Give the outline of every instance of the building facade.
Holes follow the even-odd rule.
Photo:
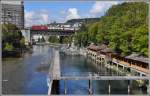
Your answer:
[[[16,1],[5,1],[7,0],[3,1],[5,0],[1,1],[2,11],[2,17],[1,24],[9,24],[7,23],[15,24],[18,28],[23,29],[24,27],[24,8],[23,1],[22,0],[18,1],[20,0]]]
[[[21,30],[23,37],[24,35],[25,41],[25,45],[26,45],[30,44],[28,43],[31,42],[30,33],[30,29],[29,29],[25,28],[27,29],[23,29]]]

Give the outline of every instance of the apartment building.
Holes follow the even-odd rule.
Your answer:
[[[22,0],[14,1],[12,1],[2,0],[0,4],[2,7],[2,11],[1,16],[2,16],[1,20],[1,24],[9,24],[7,23],[15,24],[17,27],[21,29],[24,28],[24,5]]]

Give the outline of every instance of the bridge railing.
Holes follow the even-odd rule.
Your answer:
[[[97,73],[91,72],[85,72],[81,73],[73,72],[71,73],[61,74],[61,76],[55,76],[54,74],[53,79],[54,80],[147,80],[150,78],[147,76],[136,76],[138,75],[133,76],[129,75],[129,76],[121,74],[116,75],[110,74]]]
[[[69,72],[65,73],[61,73],[62,78],[64,76],[78,76],[82,77],[87,76],[128,76],[124,73],[116,72],[110,72],[112,73],[108,72],[102,72],[104,73],[100,72]],[[134,75],[129,75],[132,76],[139,76],[136,74]]]

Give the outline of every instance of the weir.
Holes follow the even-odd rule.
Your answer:
[[[56,50],[53,49],[52,53],[53,51],[52,55],[53,54],[51,57],[51,64],[49,72],[48,81],[48,87],[49,87],[48,91],[48,95],[50,95],[52,91],[52,86],[56,84],[54,84],[53,85],[54,81],[56,83],[56,81],[58,81],[57,83],[58,83],[60,82],[57,80],[56,79],[56,78],[60,78],[61,74],[60,69],[60,63],[59,59],[60,61],[59,56],[59,52],[60,51]]]

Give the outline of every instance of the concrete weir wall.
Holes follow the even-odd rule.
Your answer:
[[[60,71],[60,64],[59,51],[57,49],[54,54],[54,58],[53,71],[52,70],[53,74],[52,72],[53,76],[54,77],[60,77],[61,76]]]
[[[51,94],[56,95],[54,94],[59,94],[59,80],[53,80],[52,87],[51,85],[52,90],[51,88]]]
[[[48,91],[48,95],[55,94],[60,94],[58,93],[59,91],[59,80],[55,80],[55,79],[60,77],[61,76],[60,69],[60,64],[59,51],[58,50],[54,50],[54,55],[52,64],[51,68],[52,67],[50,71],[51,76],[50,80],[51,78]]]

